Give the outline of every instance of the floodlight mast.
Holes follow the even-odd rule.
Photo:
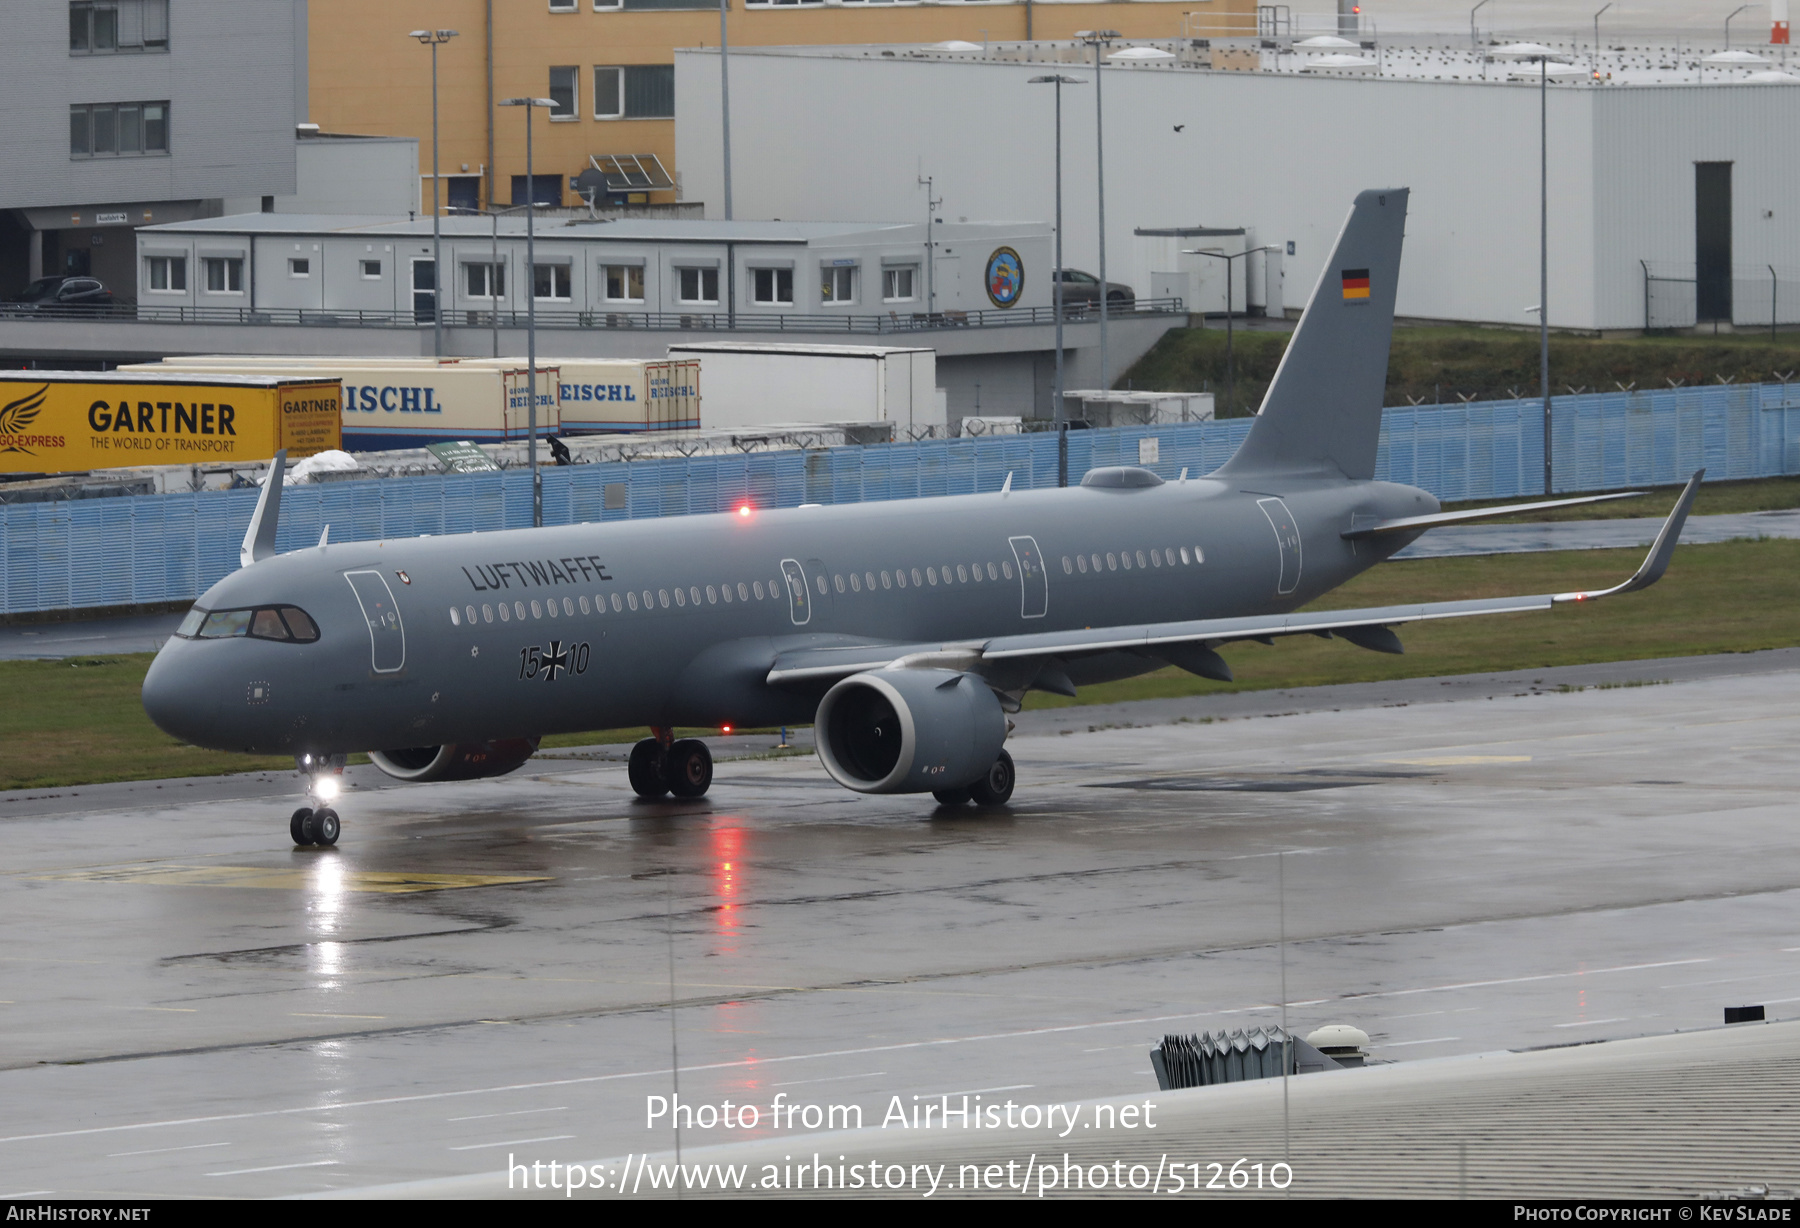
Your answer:
[[[524,283],[527,292],[528,322],[528,462],[531,476],[534,528],[543,524],[542,484],[537,455],[537,417],[535,327],[535,235],[534,224],[536,201],[531,119],[533,110],[539,108],[554,110],[556,104],[553,99],[517,97],[499,101],[499,106],[520,106],[526,108],[527,166],[527,266]]]

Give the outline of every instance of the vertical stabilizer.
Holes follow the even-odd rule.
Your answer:
[[[1218,475],[1238,480],[1250,474],[1304,474],[1366,480],[1374,476],[1408,194],[1405,188],[1360,192],[1274,377],[1247,439]]]

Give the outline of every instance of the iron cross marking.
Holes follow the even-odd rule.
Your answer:
[[[560,672],[568,672],[568,652],[562,646],[560,641],[552,641],[548,652],[543,655],[541,660],[543,675],[546,681],[554,681]]]

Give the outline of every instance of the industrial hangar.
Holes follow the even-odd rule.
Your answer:
[[[1179,254],[1182,247],[1277,250],[1251,258],[1247,300],[1242,262],[1235,262],[1235,309],[1294,315],[1319,276],[1340,221],[1339,201],[1372,182],[1409,184],[1414,192],[1398,311],[1403,318],[1535,326],[1538,299],[1540,92],[1527,64],[1462,64],[1460,80],[1389,57],[1382,73],[1313,71],[1260,71],[1253,39],[1242,70],[1219,67],[1188,40],[1161,42],[1166,60],[1110,59],[1103,73],[1107,275],[1147,293],[1180,293],[1196,312],[1225,309],[1224,262]],[[1713,320],[1745,327],[1770,323],[1772,281],[1781,320],[1800,323],[1800,165],[1784,152],[1800,118],[1800,88],[1747,81],[1746,71],[1687,71],[1687,82],[1594,81],[1559,73],[1548,86],[1549,320],[1555,329],[1626,332]],[[1090,270],[1098,265],[1093,51],[1079,43],[960,47],[788,47],[733,50],[732,86],[784,121],[733,129],[733,190],[739,212],[794,218],[919,218],[927,211],[919,176],[931,176],[944,218],[1050,217],[1055,177],[1053,90],[1031,79],[1057,73],[1084,83],[1061,88],[1066,262]],[[710,203],[722,198],[717,48],[685,48],[676,53],[677,131],[688,193]],[[1707,277],[1729,276],[1736,294],[1695,304],[1696,262]],[[1182,241],[1137,233],[1185,227],[1223,232]],[[857,97],[856,124],[818,99]],[[1590,65],[1591,45],[1565,58]]]

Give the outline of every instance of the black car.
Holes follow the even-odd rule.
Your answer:
[[[1088,304],[1098,305],[1101,295],[1100,279],[1086,272],[1074,269],[1062,269],[1058,276],[1063,283],[1062,295],[1065,306]],[[1109,307],[1128,307],[1135,304],[1135,293],[1130,286],[1108,281],[1105,285],[1105,297]]]
[[[4,310],[8,313],[47,311],[58,313],[63,310],[106,307],[114,304],[114,294],[96,278],[83,276],[54,276],[36,279],[20,294],[6,300]]]

